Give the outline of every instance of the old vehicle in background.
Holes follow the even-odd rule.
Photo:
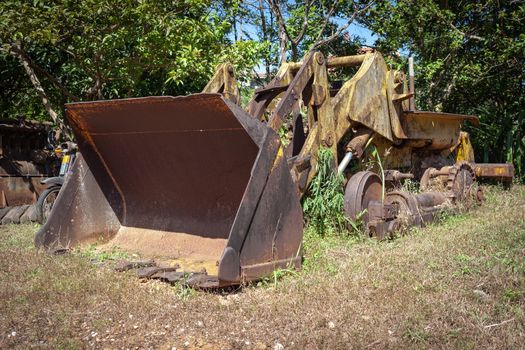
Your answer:
[[[55,176],[59,173],[60,162],[50,150],[50,136],[52,132],[52,127],[49,123],[5,119],[0,121],[0,220],[2,224],[31,222],[37,221],[36,204],[38,197],[47,187],[40,182],[45,179]]]
[[[61,144],[54,150],[56,156],[60,161],[60,169],[57,176],[47,178],[41,181],[41,184],[47,186],[47,188],[41,192],[36,203],[37,221],[42,224],[46,222],[50,214],[57,197],[76,158],[77,147],[75,143],[69,141]]]

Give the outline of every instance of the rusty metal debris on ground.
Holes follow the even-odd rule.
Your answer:
[[[390,69],[377,51],[355,56],[325,58],[320,52],[312,52],[301,61],[283,64],[272,81],[255,92],[245,111],[241,108],[231,66],[221,65],[203,93],[184,97],[153,97],[67,104],[67,118],[73,129],[81,153],[48,221],[36,235],[36,244],[51,250],[67,248],[89,242],[102,241],[104,247],[118,247],[147,256],[175,261],[181,268],[151,266],[141,268],[141,276],[175,281],[184,276],[184,271],[204,271],[193,275],[187,282],[193,286],[223,287],[261,278],[280,268],[300,268],[303,218],[300,202],[317,172],[317,154],[321,147],[330,149],[338,161],[332,167],[345,177],[345,213],[351,219],[361,219],[370,236],[385,238],[409,226],[421,226],[437,217],[443,209],[483,198],[477,181],[481,176],[512,182],[513,168],[507,164],[476,164],[468,134],[460,130],[465,120],[476,126],[480,123],[475,116],[419,111],[415,109],[413,80],[409,83],[402,72]],[[339,84],[330,84],[329,70],[356,66],[354,77]],[[420,193],[409,192],[399,185],[408,180],[420,183]],[[285,143],[278,135],[287,135]]]
[[[172,284],[179,283],[192,287],[205,288],[211,288],[216,287],[218,282],[216,276],[210,276],[204,268],[197,272],[187,271],[180,271],[181,266],[177,264],[171,266],[151,260],[141,261],[128,261],[124,260],[117,263],[114,269],[119,272],[123,272],[132,270],[136,272],[137,277],[143,280],[158,280]]]

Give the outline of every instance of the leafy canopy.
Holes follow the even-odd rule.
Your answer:
[[[376,44],[380,50],[386,53],[402,52],[414,55],[416,62],[416,89],[418,108],[478,115],[482,124],[480,129],[470,129],[477,152],[478,161],[495,162],[513,161],[517,169],[523,175],[525,171],[525,36],[525,3],[518,1],[502,1],[494,0],[482,1],[408,0],[378,2],[367,15],[361,18],[362,23],[378,34],[379,38]]]
[[[16,42],[30,59],[47,93],[56,106],[73,99],[86,100],[169,94],[175,95],[196,92],[202,89],[213,72],[215,66],[222,61],[233,60],[239,71],[241,78],[246,75],[259,59],[261,45],[251,41],[232,43],[229,37],[230,24],[215,11],[209,0],[188,0],[180,1],[158,0],[97,0],[75,1],[62,0],[46,1],[33,1],[5,0],[0,5],[0,40],[3,50],[0,56],[2,71],[12,81],[25,75],[18,62],[8,54],[12,46]],[[43,109],[35,105],[38,99],[28,97],[31,87],[29,81],[13,86],[4,81],[2,87],[1,107],[4,116],[22,115],[32,117]]]

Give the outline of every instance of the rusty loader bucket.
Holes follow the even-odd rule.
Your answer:
[[[240,107],[216,94],[198,94],[185,97],[154,97],[67,104],[67,117],[74,131],[81,153],[46,223],[36,235],[36,245],[54,251],[93,242],[102,248],[117,247],[123,250],[177,264],[185,271],[205,271],[202,284],[209,286],[226,286],[260,278],[280,267],[300,267],[303,219],[297,190],[292,180],[277,134],[260,122],[246,114]]]

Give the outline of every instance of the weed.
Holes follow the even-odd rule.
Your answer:
[[[20,295],[19,295],[15,297],[14,302],[18,304],[26,304],[30,301],[29,300],[26,296]]]
[[[443,209],[437,213],[437,219],[434,225],[439,226],[439,225],[443,225],[445,227],[452,227],[464,221],[467,217],[468,216],[464,213],[457,213],[456,211]]]
[[[523,292],[521,291],[515,290],[511,288],[507,288],[509,289],[506,289],[503,295],[503,299],[510,302],[514,302],[520,300],[523,294]]]
[[[303,208],[308,225],[312,227],[316,233],[323,235],[327,233],[343,232],[349,220],[343,213],[344,197],[343,189],[344,177],[336,172],[333,167],[334,159],[330,150],[326,148],[321,148],[318,153],[317,173],[310,185],[308,191],[308,195],[303,202]]]
[[[36,278],[40,275],[42,274],[42,269],[38,267],[34,268],[27,271],[27,275],[31,278]]]
[[[240,102],[241,106],[246,107],[254,94],[255,89],[249,87],[243,86],[241,83],[241,86],[239,90],[240,94]]]
[[[289,132],[287,126],[283,123],[279,129],[278,130],[278,134],[281,143],[284,148],[288,146],[290,142],[290,139],[288,134]]]
[[[290,275],[292,276],[296,276],[299,274],[292,268],[287,268],[285,269],[278,269],[273,272],[273,275],[274,287],[277,287],[277,283],[286,276]]]
[[[457,255],[456,258],[457,261],[463,264],[467,264],[471,262],[469,261],[472,261],[472,257],[469,256],[465,254],[460,253],[462,254]]]
[[[402,188],[406,191],[413,194],[417,194],[420,193],[420,189],[419,184],[418,182],[411,179],[405,179],[402,184]]]
[[[458,270],[454,271],[453,276],[456,277],[467,275],[478,274],[480,273],[480,270],[476,267],[476,263],[474,260],[474,258],[468,255],[462,253],[458,255],[457,255],[455,259],[459,264],[460,265]]]
[[[285,277],[290,276],[296,277],[300,274],[292,267],[286,268],[281,268],[274,270],[270,276],[267,276],[257,282],[256,285],[258,287],[267,287],[271,286],[275,288],[277,287],[279,282],[283,280]]]
[[[257,283],[257,286],[270,286],[270,285],[276,288],[278,284],[281,280],[287,276],[298,276],[299,274],[294,268],[290,267],[289,268],[279,269],[274,270],[271,276],[267,276]]]
[[[381,178],[382,186],[381,201],[384,202],[385,196],[385,176],[382,162],[378,151],[375,145],[371,153],[371,154],[376,160],[375,162],[378,166],[380,170],[380,174]]]
[[[196,290],[182,283],[178,282],[174,284],[172,288],[175,294],[178,298],[179,300],[186,301],[193,297],[197,294]]]
[[[110,250],[98,250],[95,244],[93,244],[86,247],[82,247],[76,248],[73,252],[92,261],[99,262],[104,262],[108,261],[128,259],[130,255],[126,252],[122,251],[116,247],[114,247]]]
[[[420,283],[416,283],[413,287],[413,290],[417,293],[419,294],[420,293],[425,289],[425,286],[424,285]]]
[[[411,326],[407,326],[404,333],[404,337],[410,341],[411,342],[417,343],[426,342],[429,337],[429,335],[425,330],[417,329],[416,328]]]

